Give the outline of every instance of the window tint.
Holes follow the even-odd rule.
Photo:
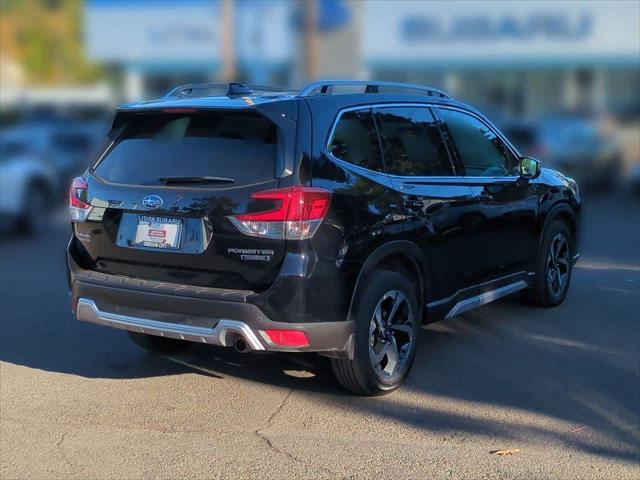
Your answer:
[[[235,185],[251,183],[274,178],[277,153],[277,129],[270,121],[260,115],[226,111],[228,112],[200,112],[191,114],[157,113],[134,114],[126,120],[113,148],[95,169],[97,175],[111,182],[142,185],[158,185],[161,177],[200,176],[219,176],[235,179]]]
[[[387,172],[391,174],[407,176],[442,176],[453,175],[453,171],[443,139],[430,110],[426,107],[419,107],[397,107],[379,108],[374,110],[382,136],[385,167]]]
[[[506,176],[514,174],[517,163],[515,157],[498,137],[482,122],[474,117],[458,111],[446,109],[437,109],[446,126],[446,130],[454,142],[458,158],[463,165],[467,176]]]
[[[371,170],[382,171],[382,164],[378,139],[377,134],[371,113],[369,109],[344,112],[335,128],[329,149],[332,155],[340,159],[348,162]]]

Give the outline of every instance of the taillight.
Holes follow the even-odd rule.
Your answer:
[[[287,330],[272,329],[266,330],[264,332],[274,344],[281,346],[292,347],[304,347],[309,345],[309,342],[305,332],[297,330]]]
[[[271,200],[275,205],[272,209],[229,217],[233,224],[242,232],[251,236],[284,239],[305,239],[313,236],[327,213],[330,204],[331,194],[327,189],[299,186],[295,187],[258,192],[251,195],[251,199],[262,200]]]
[[[77,177],[73,179],[70,187],[69,196],[69,210],[72,221],[79,222],[85,221],[91,210],[91,205],[87,203],[87,195],[88,185],[82,177]]]

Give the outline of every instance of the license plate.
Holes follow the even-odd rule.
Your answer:
[[[134,243],[135,246],[163,249],[178,249],[179,245],[182,227],[182,220],[173,218],[148,216],[139,216]]]

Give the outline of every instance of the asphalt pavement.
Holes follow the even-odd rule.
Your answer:
[[[59,224],[36,238],[2,237],[0,246],[0,478],[127,478],[495,478],[640,479],[640,206],[637,199],[620,194],[614,197],[595,197],[585,201],[582,253],[567,300],[557,309],[529,308],[512,297],[422,329],[415,365],[403,389],[385,397],[362,398],[349,395],[336,384],[325,360],[312,356],[238,354],[231,350],[197,345],[184,354],[166,359],[139,351],[124,332],[77,322],[70,313],[64,265],[68,226]],[[490,452],[512,448],[513,454],[501,456]]]

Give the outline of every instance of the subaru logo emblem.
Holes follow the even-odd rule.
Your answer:
[[[142,204],[146,207],[150,209],[155,209],[161,207],[163,203],[163,201],[161,197],[157,195],[146,195],[142,200]]]

